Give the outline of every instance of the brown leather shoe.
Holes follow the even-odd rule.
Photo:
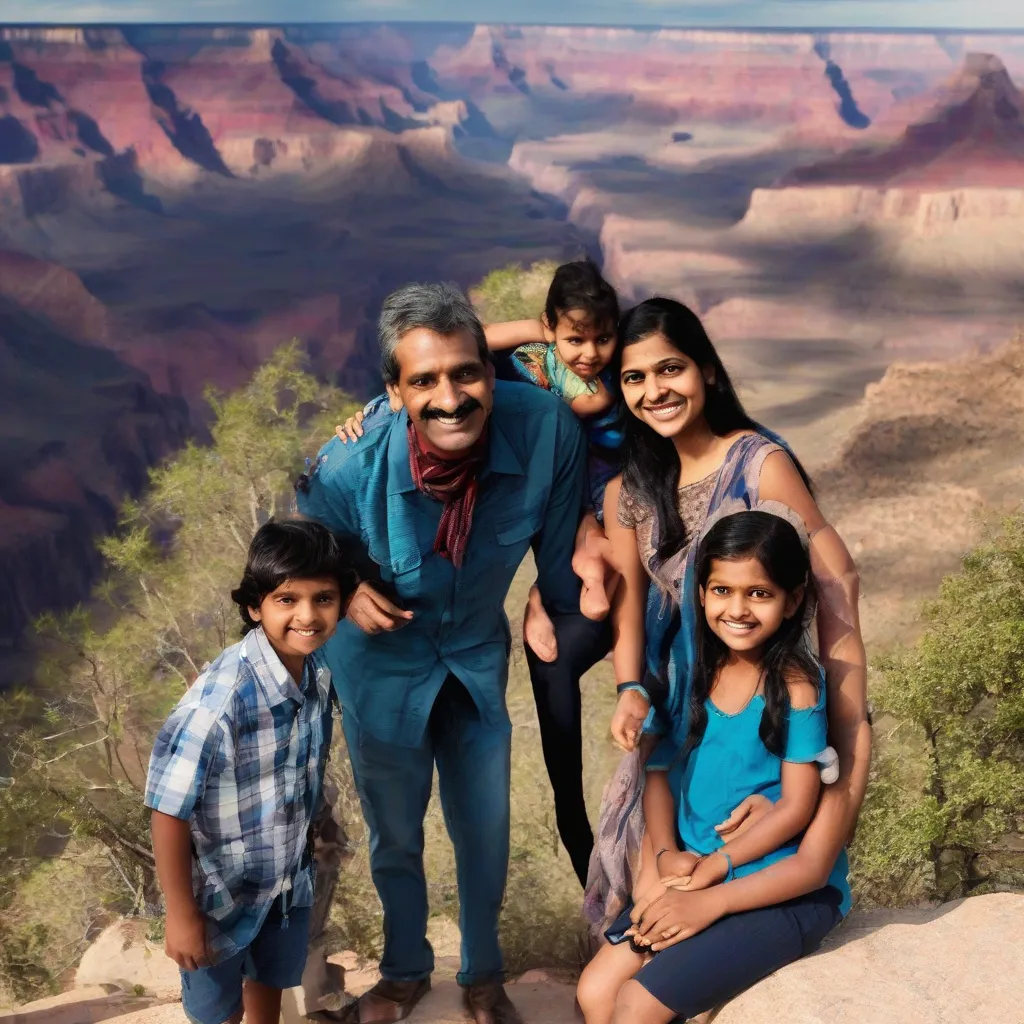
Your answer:
[[[319,1024],[393,1024],[404,1019],[430,989],[430,979],[426,978],[418,981],[400,982],[383,979],[360,997],[338,1011],[321,1011],[308,1015]]]
[[[523,1020],[506,993],[502,983],[495,982],[476,985],[463,986],[463,1006],[468,1015],[474,1019],[477,1024],[523,1024]]]

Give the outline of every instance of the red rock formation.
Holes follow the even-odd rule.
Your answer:
[[[11,54],[11,64],[0,64],[0,76],[13,76],[16,65],[40,84],[37,90],[48,102],[34,108],[37,118],[49,119],[52,123],[73,113],[73,133],[53,155],[70,156],[68,150],[77,145],[89,158],[133,149],[144,162],[176,160],[176,152],[152,115],[151,104],[142,82],[142,56],[126,44],[119,31],[111,29],[25,30],[0,29],[0,46],[6,45]],[[18,100],[18,90],[5,83],[9,100]]]
[[[58,330],[94,345],[108,347],[112,344],[109,312],[85,288],[79,278],[64,267],[36,259],[21,253],[0,251],[0,296],[19,306],[27,314],[49,320]]]
[[[1024,100],[1000,59],[991,55],[973,54],[968,56],[963,70],[948,83],[929,115],[908,127],[899,142],[874,151],[852,151],[832,161],[796,169],[783,179],[782,185],[831,185],[852,184],[875,187],[954,188],[967,184],[981,188],[1024,187]]]
[[[129,348],[126,338],[115,337],[115,321],[68,270],[17,255],[0,253],[0,378],[3,382],[3,408],[8,428],[0,454],[0,647],[9,645],[28,621],[46,608],[61,607],[82,598],[100,561],[92,537],[115,526],[118,506],[126,494],[136,493],[144,485],[148,468],[183,443],[187,425],[186,403],[156,394],[147,377],[112,354],[110,348]]]
[[[246,28],[0,29],[0,165],[0,225],[0,248],[33,254],[0,253],[0,403],[42,394],[24,452],[0,468],[0,524],[22,523],[6,536],[37,538],[40,548],[0,547],[0,561],[18,578],[84,550],[61,587],[80,597],[95,559],[88,535],[109,526],[119,496],[142,484],[145,468],[184,435],[183,397],[197,411],[204,386],[235,387],[281,342],[299,335],[319,371],[360,392],[375,384],[371,322],[382,295],[405,279],[445,276],[467,285],[503,262],[578,253],[582,242],[543,193],[562,194],[575,222],[596,235],[607,213],[602,197],[567,164],[512,158],[532,182],[502,164],[467,161],[461,152],[497,153],[521,131],[576,134],[640,130],[670,141],[673,131],[736,125],[761,139],[844,144],[856,131],[844,103],[878,124],[904,104],[920,103],[953,68],[967,42],[953,37],[649,31],[611,29],[353,25],[344,27]],[[645,260],[636,223],[627,219],[607,261],[628,277]],[[673,237],[679,276],[694,279],[697,258]],[[724,257],[705,276],[723,275],[741,271]],[[493,139],[494,147],[462,148],[468,137]],[[1006,51],[1023,67],[1024,44],[1010,42]],[[20,622],[38,603],[10,612]],[[59,444],[76,437],[74,458]]]
[[[478,26],[468,44],[440,48],[429,61],[441,85],[483,101],[490,96],[540,95],[567,100],[587,96],[621,97],[630,101],[638,118],[802,126],[820,132],[842,133],[837,96],[825,72],[824,43],[851,84],[856,101],[870,120],[884,114],[902,94],[931,88],[954,64],[935,36],[819,36],[809,33],[746,33],[714,31],[552,28]]]

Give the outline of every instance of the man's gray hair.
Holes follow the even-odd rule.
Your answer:
[[[386,384],[396,384],[399,379],[399,368],[395,350],[404,335],[417,328],[425,328],[444,336],[465,331],[476,341],[481,359],[485,364],[491,362],[483,327],[471,304],[459,288],[450,283],[434,284],[409,284],[391,293],[384,301],[378,322],[378,337],[381,355],[381,373]]]

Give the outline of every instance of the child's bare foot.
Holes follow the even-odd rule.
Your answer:
[[[596,539],[588,539],[587,545],[574,556],[573,568],[581,578],[582,583],[580,605],[580,609],[583,615],[595,621],[601,621],[608,616],[621,576],[610,562],[610,546],[604,537]]]
[[[608,614],[610,610],[610,603],[603,589],[588,587],[585,583],[581,592],[580,608],[583,615],[595,621],[602,621]]]
[[[558,655],[557,641],[553,623],[543,605],[538,589],[534,585],[530,591],[528,600],[524,613],[523,631],[524,641],[539,659],[545,662],[554,662]]]

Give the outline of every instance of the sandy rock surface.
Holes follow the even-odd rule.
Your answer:
[[[863,1024],[963,1024],[968,1021],[1013,1024],[1024,1020],[1019,996],[1024,986],[1024,895],[1000,893],[955,902],[937,908],[854,913],[817,954],[781,970],[707,1018],[706,1024]],[[559,974],[533,969],[507,988],[527,1024],[574,1024],[574,986]],[[438,962],[433,988],[408,1019],[414,1024],[455,1024],[464,1020],[454,958],[442,956]],[[118,1018],[119,1024],[184,1024],[186,1019],[178,1002],[142,1009]],[[365,990],[376,978],[375,972],[354,970],[349,973],[349,991]],[[301,1024],[285,1011],[283,1024]]]
[[[715,1024],[881,1024],[960,1024],[970,1021],[1010,1024],[1024,1020],[1020,994],[1024,985],[1024,895],[1000,893],[976,897],[927,910],[873,911],[853,915],[835,934],[820,953],[789,966],[729,1003],[714,1019]]]
[[[147,922],[131,920],[121,920],[107,927],[85,953],[78,968],[75,979],[75,987],[91,985],[114,985],[125,991],[137,991],[161,999],[177,999],[180,995],[181,984],[178,966],[164,954],[162,943],[151,943],[146,937]]]

